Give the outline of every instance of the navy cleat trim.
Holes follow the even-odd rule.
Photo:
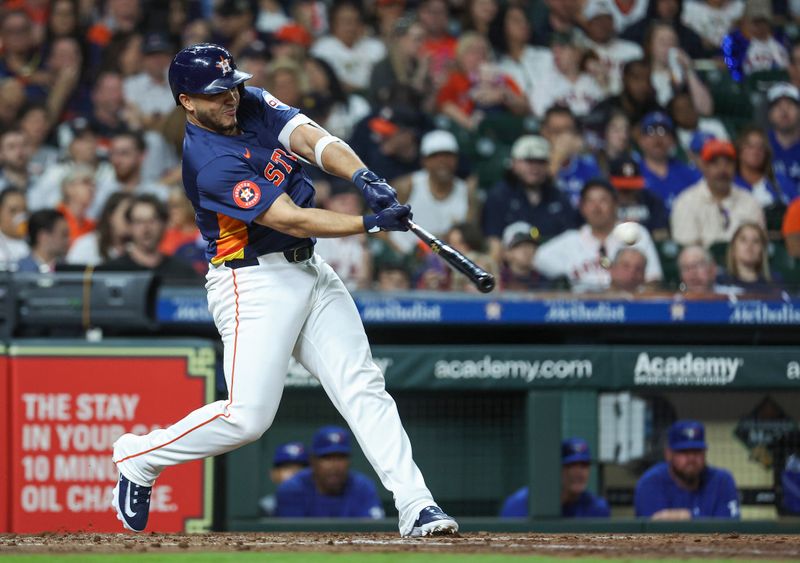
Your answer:
[[[116,510],[117,516],[125,528],[134,532],[143,532],[148,520],[152,487],[141,486],[128,480],[121,472],[113,493],[112,506]]]
[[[421,510],[419,516],[413,525],[410,537],[416,537],[433,536],[456,535],[459,528],[456,520],[445,513],[437,506],[430,506]]]

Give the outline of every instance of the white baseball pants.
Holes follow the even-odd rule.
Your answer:
[[[303,263],[289,263],[281,252],[260,257],[258,265],[232,270],[225,266],[210,267],[206,285],[210,311],[224,343],[224,372],[230,398],[203,406],[168,428],[117,441],[113,459],[124,476],[139,485],[152,486],[158,475],[168,466],[224,453],[256,440],[270,427],[279,405],[291,355],[318,379],[335,406],[345,419],[362,449],[386,488],[392,491],[399,516],[400,535],[409,534],[419,511],[435,503],[413,458],[410,441],[403,427],[394,401],[386,391],[383,374],[372,359],[368,341],[355,304],[341,281],[329,265],[318,255]]]

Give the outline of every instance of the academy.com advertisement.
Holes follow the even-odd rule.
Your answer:
[[[522,389],[538,387],[579,387],[603,389],[625,389],[639,387],[679,387],[698,388],[721,387],[783,387],[792,388],[800,384],[800,349],[783,347],[752,349],[740,347],[681,347],[659,346],[646,347],[604,346],[377,346],[373,348],[373,359],[384,374],[389,389]],[[292,361],[286,381],[287,387],[319,387],[319,382],[299,364]]]
[[[208,373],[197,369],[197,361],[187,361],[187,357],[158,357],[157,349],[123,349],[122,357],[95,357],[86,350],[86,357],[78,347],[60,354],[51,350],[42,354],[22,348],[15,358],[13,346],[9,364],[11,417],[10,422],[10,531],[21,533],[47,531],[84,531],[113,532],[123,529],[109,505],[118,471],[111,459],[112,444],[123,433],[145,434],[153,429],[165,427],[208,401],[208,386],[213,387],[213,350]],[[153,490],[150,529],[161,532],[184,532],[189,522],[202,522],[210,505],[210,465],[200,461],[177,466],[164,473]]]

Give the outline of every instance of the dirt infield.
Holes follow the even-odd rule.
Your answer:
[[[243,533],[177,534],[63,534],[49,533],[32,535],[0,534],[0,554],[21,553],[103,553],[189,551],[340,552],[398,552],[535,554],[553,556],[595,556],[614,558],[792,559],[800,559],[800,536],[790,536],[721,534],[705,535],[682,534],[644,535],[610,534],[606,535],[588,534],[563,535],[543,534],[514,534],[478,532],[450,538],[404,539],[388,533],[353,534],[337,533]]]

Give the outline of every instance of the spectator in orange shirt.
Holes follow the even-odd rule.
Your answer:
[[[462,35],[458,43],[457,54],[457,69],[451,73],[447,81],[439,91],[437,97],[437,108],[465,129],[475,129],[485,114],[505,111],[518,115],[528,114],[530,110],[529,104],[520,87],[496,65],[490,61],[490,46],[486,38],[474,32],[469,32]]]
[[[790,204],[783,218],[782,233],[784,238],[787,251],[789,255],[796,258],[800,258],[800,197],[793,200]]]
[[[64,217],[69,225],[70,239],[70,245],[77,238],[94,230],[96,225],[87,215],[94,199],[96,188],[93,170],[87,166],[81,165],[75,165],[66,175],[61,185],[62,195],[61,203],[56,208]]]

